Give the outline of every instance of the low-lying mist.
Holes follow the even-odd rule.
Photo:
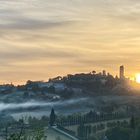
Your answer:
[[[56,107],[60,107],[72,105],[80,103],[87,100],[87,98],[81,98],[79,99],[74,99],[62,101],[46,102],[33,101],[22,103],[2,103],[1,101],[0,106],[0,112],[3,111],[10,110],[8,111],[12,110],[23,109],[35,108],[39,108],[43,107],[41,108],[46,107],[46,108],[50,107],[48,108]]]

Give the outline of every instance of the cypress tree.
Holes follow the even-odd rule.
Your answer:
[[[130,126],[134,131],[135,127],[135,120],[134,116],[132,116],[130,122]]]
[[[50,126],[54,126],[55,125],[56,117],[54,109],[52,108],[50,116],[50,121],[49,122]]]

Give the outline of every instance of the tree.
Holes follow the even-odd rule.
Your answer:
[[[29,96],[29,92],[25,91],[23,96],[24,98],[28,98]]]
[[[50,121],[49,122],[50,126],[54,126],[55,124],[56,117],[54,109],[52,108],[50,116]]]
[[[81,138],[85,138],[85,128],[84,124],[80,124],[80,126],[78,128],[78,136]]]
[[[94,76],[96,73],[96,71],[93,70],[92,73]]]
[[[53,86],[51,86],[47,89],[49,93],[51,93],[55,94],[55,87]]]
[[[140,126],[138,126],[134,135],[134,139],[133,137],[132,140],[140,140]]]
[[[78,136],[83,139],[89,139],[91,132],[91,126],[89,125],[90,126],[85,126],[85,125],[81,123],[77,130],[78,130]]]
[[[115,128],[114,128],[110,130],[109,129],[106,133],[107,138],[110,140],[130,140],[130,138],[132,134],[132,133],[131,129],[127,128],[117,127]]]
[[[59,136],[55,139],[57,140],[61,140],[61,138]]]
[[[134,131],[135,129],[135,120],[134,116],[132,116],[130,122],[130,126]]]
[[[104,140],[108,140],[107,136],[106,136],[102,139]]]

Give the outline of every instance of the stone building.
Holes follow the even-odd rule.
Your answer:
[[[55,121],[56,117],[54,109],[52,109],[50,116],[50,123],[49,127],[45,128],[45,140],[81,140],[75,136],[74,132],[66,129],[62,127],[55,124]]]
[[[75,136],[73,135],[75,134],[73,134],[69,131],[65,129],[57,127],[58,126],[53,126],[46,128],[45,132],[47,133],[45,133],[46,139],[47,140],[81,140]]]

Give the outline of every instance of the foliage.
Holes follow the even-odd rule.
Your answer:
[[[118,127],[116,127],[112,129],[107,131],[106,134],[109,140],[130,140],[130,138],[132,134],[132,130],[128,128]]]
[[[8,140],[42,140],[43,137],[44,139],[44,132],[41,130],[36,130],[32,133],[27,134],[29,133],[15,133],[10,135],[7,139]]]
[[[133,115],[130,121],[130,127],[133,129],[135,129],[136,125],[135,127],[135,119]]]
[[[89,138],[89,137],[91,133],[91,126],[90,125],[84,126],[86,125],[82,124],[78,127],[78,136],[81,138],[85,138],[85,139]]]
[[[38,119],[34,117],[29,117],[28,120],[29,125],[33,128],[36,129],[44,128],[44,127],[48,126],[49,120],[50,119],[46,116],[42,116],[42,118],[40,119]]]

